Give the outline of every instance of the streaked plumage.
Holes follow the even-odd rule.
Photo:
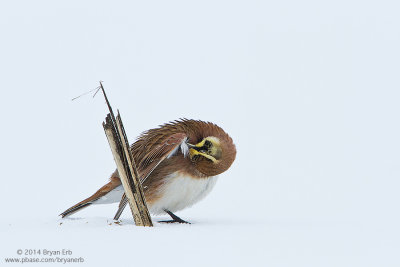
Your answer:
[[[157,128],[144,132],[130,148],[133,155],[143,187],[149,210],[153,215],[168,213],[175,219],[172,213],[191,206],[206,196],[215,185],[218,175],[228,169],[234,161],[236,154],[236,148],[228,134],[214,123],[185,119],[165,124]],[[121,200],[120,208],[116,216],[118,218],[126,202],[123,189],[117,171],[111,175],[110,181],[90,197],[82,201],[60,214],[63,217],[69,216],[79,210],[92,204],[114,203]]]

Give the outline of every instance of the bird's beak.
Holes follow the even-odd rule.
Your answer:
[[[190,150],[190,148],[197,150],[199,149],[199,147],[195,145],[188,143],[187,144]]]
[[[191,149],[195,149],[193,150],[199,151],[201,148],[201,146],[197,145],[192,145],[194,144],[187,143],[187,144],[190,150]]]

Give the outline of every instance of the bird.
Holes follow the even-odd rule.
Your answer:
[[[163,215],[168,214],[173,220],[159,221],[166,223],[190,223],[177,216],[176,212],[192,206],[208,195],[215,185],[219,175],[229,169],[236,157],[236,147],[231,137],[220,127],[213,123],[199,120],[185,119],[178,119],[164,124],[152,129],[143,132],[129,148],[137,168],[139,179],[142,184],[146,201],[149,211],[153,215]],[[71,207],[60,214],[64,218],[69,216],[82,209],[92,205],[120,202],[117,212],[113,219],[118,220],[128,201],[126,197],[117,169],[111,175],[109,182],[97,190],[94,194]]]

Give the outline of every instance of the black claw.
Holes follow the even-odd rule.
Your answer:
[[[192,224],[189,222],[185,221],[181,219],[179,220],[169,220],[157,221],[160,223],[177,223],[188,224]]]
[[[168,210],[163,210],[169,215],[170,215],[173,220],[158,221],[158,222],[163,223],[178,223],[191,224],[191,223],[184,220],[180,218]]]
[[[183,220],[177,221],[179,220],[165,220],[161,221],[157,221],[160,223],[181,223],[186,224],[190,224],[192,223]]]

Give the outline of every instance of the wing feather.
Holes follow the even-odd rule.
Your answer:
[[[171,135],[166,138],[158,144],[154,145],[144,157],[144,158],[137,163],[138,172],[140,176],[141,183],[143,183],[155,168],[164,160],[176,154],[182,144],[186,143],[187,138],[186,134],[182,133],[178,133]]]
[[[149,177],[153,170],[157,168],[157,166],[167,158],[169,158],[177,153],[180,147],[184,147],[185,143],[187,139],[187,135],[183,133],[176,133],[171,135],[166,138],[157,138],[156,140],[152,140],[152,145],[136,148],[137,149],[142,149],[146,148],[148,152],[143,154],[136,154],[135,158],[135,152],[143,153],[143,150],[139,151],[133,151],[134,157],[138,162],[135,162],[138,170],[140,182],[143,183]],[[121,199],[119,207],[114,219],[118,220],[127,203],[127,199],[125,193]],[[181,152],[186,153],[185,150]]]

